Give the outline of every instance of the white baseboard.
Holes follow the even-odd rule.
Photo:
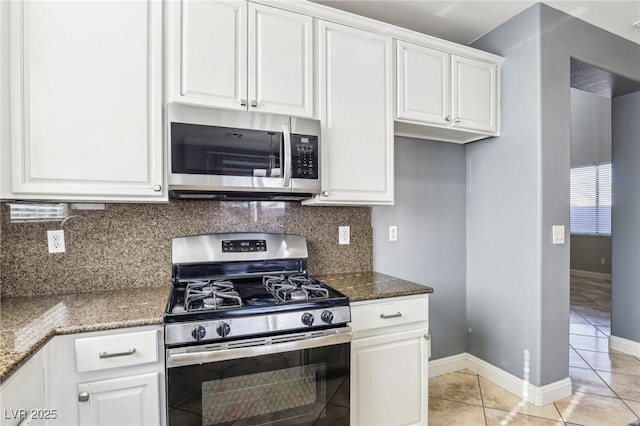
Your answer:
[[[640,357],[640,343],[627,339],[611,335],[609,338],[609,348],[615,350],[638,357]]]
[[[574,269],[570,269],[570,274],[579,277],[581,277],[599,279],[606,279],[611,280],[611,274],[603,273],[588,271]]]
[[[570,378],[566,378],[561,380],[541,387],[535,386],[497,367],[468,353],[460,354],[436,360],[429,362],[429,376],[432,377],[467,368],[484,378],[525,400],[537,406],[543,406],[564,398],[570,396],[572,392],[572,388]]]
[[[429,361],[429,377],[434,377],[460,370],[467,368],[468,364],[468,354],[466,353],[459,354],[439,359],[433,361]]]

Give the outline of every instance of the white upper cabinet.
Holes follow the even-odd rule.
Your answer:
[[[453,142],[468,142],[499,134],[499,90],[498,79],[499,67],[498,63],[468,58],[428,47],[402,41],[397,41],[396,65],[397,69],[396,117],[397,121],[395,131],[396,135],[428,138]]]
[[[251,110],[304,117],[313,117],[313,19],[307,16],[259,5],[249,4],[249,109]]]
[[[11,192],[15,198],[32,199],[141,201],[145,200],[158,201],[168,197],[163,182],[162,101],[162,4],[153,0],[123,2],[101,1],[79,2],[57,1],[16,1],[10,3],[11,71]]]
[[[313,117],[313,17],[242,1],[184,0],[170,4],[172,14],[170,35],[171,79],[171,101],[190,104],[238,110],[245,110],[308,117]]]
[[[397,41],[397,118],[421,122],[448,125],[446,118],[450,113],[450,62],[448,53],[409,43]]]
[[[498,102],[497,95],[498,91],[497,84],[497,65],[463,57],[452,55],[451,59],[452,77],[452,111],[453,127],[484,132],[491,134],[497,133],[497,106]]]
[[[174,14],[174,50],[173,60],[174,76],[173,94],[174,100],[190,101],[192,103],[231,109],[246,110],[247,99],[247,3],[243,1],[212,1],[208,0],[186,1],[169,3],[176,10]]]
[[[319,25],[319,39],[320,61],[319,85],[320,116],[322,133],[321,152],[321,169],[322,193],[304,204],[362,205],[393,204],[393,101],[392,40],[388,37],[343,25],[321,21]]]

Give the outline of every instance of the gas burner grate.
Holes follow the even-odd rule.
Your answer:
[[[187,282],[185,289],[185,295],[184,304],[185,310],[190,312],[195,311],[214,310],[238,307],[242,306],[242,301],[237,291],[235,291],[232,281],[223,280],[195,280]]]
[[[330,295],[327,289],[307,277],[303,275],[275,276],[267,275],[263,277],[263,283],[265,287],[276,299],[280,303],[285,303],[299,301],[305,301],[323,299],[327,299]]]

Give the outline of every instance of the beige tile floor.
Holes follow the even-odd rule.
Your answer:
[[[432,378],[429,383],[429,425],[607,425],[617,425],[640,424],[640,358],[608,349],[608,337],[610,333],[610,318],[611,286],[609,281],[572,276],[570,293],[571,299],[569,367],[573,390],[572,396],[543,407],[538,407],[528,403],[469,370],[463,370]]]

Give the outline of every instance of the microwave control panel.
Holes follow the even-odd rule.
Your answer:
[[[292,178],[314,179],[318,179],[318,137],[309,135],[291,134],[292,154]]]

